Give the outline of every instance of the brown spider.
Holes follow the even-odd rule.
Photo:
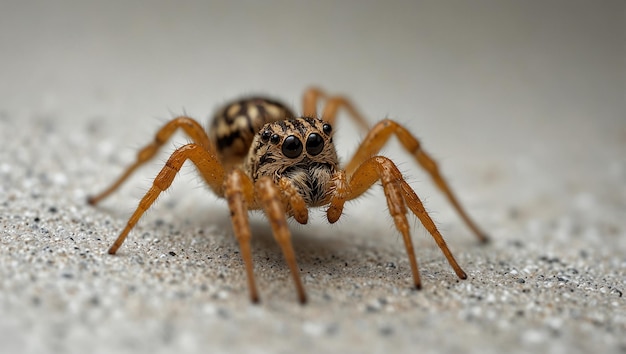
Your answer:
[[[248,218],[248,210],[263,209],[270,222],[276,240],[281,248],[294,280],[300,303],[306,303],[305,291],[301,281],[288,227],[287,215],[302,224],[308,223],[308,207],[327,206],[327,218],[330,223],[336,222],[342,214],[344,203],[360,196],[379,180],[382,184],[389,211],[398,230],[402,234],[409,259],[415,288],[420,289],[421,282],[406,215],[408,207],[430,233],[459,278],[466,279],[466,274],[457,263],[438,230],[414,191],[404,179],[395,164],[386,157],[376,155],[394,133],[402,145],[431,176],[466,223],[481,241],[486,242],[487,238],[467,215],[441,175],[434,160],[421,149],[419,141],[402,126],[393,120],[385,119],[370,129],[366,121],[346,98],[339,96],[329,96],[319,89],[310,87],[303,96],[303,117],[296,117],[291,110],[281,103],[265,98],[254,97],[242,99],[228,104],[216,114],[207,134],[198,122],[186,116],[177,117],[165,124],[156,134],[154,141],[139,151],[136,161],[108,189],[88,200],[93,206],[118,188],[136,168],[150,160],[178,128],[182,128],[193,142],[176,149],[158,175],[108,252],[114,255],[144,212],[149,209],[160,193],[168,188],[185,162],[191,160],[210,188],[219,196],[227,199],[234,231],[246,270],[251,300],[256,303],[259,298],[254,278],[250,243],[251,233]],[[337,112],[343,106],[353,120],[369,132],[347,165],[340,168],[332,137],[332,128]],[[321,99],[327,100],[321,119],[317,118],[317,107]]]

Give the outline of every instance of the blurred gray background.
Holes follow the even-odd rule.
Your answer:
[[[623,220],[626,204],[626,10],[624,1],[154,1],[4,1],[0,5],[0,212],[2,227],[0,262],[0,337],[10,350],[34,352],[134,352],[209,351],[288,352],[292,350],[470,352],[625,352],[626,230]],[[136,149],[149,141],[161,122],[183,111],[204,123],[222,102],[249,92],[276,96],[300,110],[301,93],[310,84],[350,96],[371,122],[390,116],[407,125],[435,157],[472,214],[494,238],[492,245],[480,248],[424,174],[392,143],[388,149],[428,207],[471,277],[459,284],[425,231],[414,222],[425,290],[417,294],[407,291],[408,268],[402,244],[393,230],[379,189],[346,209],[349,216],[331,228],[317,212],[310,228],[293,226],[296,245],[312,303],[303,309],[296,305],[291,282],[263,218],[254,219],[261,240],[254,245],[262,306],[251,306],[224,204],[198,188],[192,169],[188,169],[132,235],[118,258],[103,254],[172,147],[186,142],[181,135],[166,147],[164,154],[97,209],[85,206],[83,197],[104,187],[132,160]],[[345,161],[362,134],[340,117],[337,145]],[[89,249],[93,257],[86,261],[71,249]],[[331,273],[334,261],[347,266]]]
[[[145,117],[162,116],[165,109],[184,110],[203,119],[220,101],[249,92],[267,92],[298,104],[301,90],[312,83],[332,91],[350,94],[373,120],[389,115],[408,122],[434,145],[454,137],[471,141],[486,139],[504,149],[512,137],[525,143],[551,139],[578,141],[572,147],[580,149],[592,133],[609,137],[623,127],[625,67],[624,5],[622,1],[394,1],[286,2],[226,1],[131,1],[87,2],[79,1],[3,1],[1,24],[3,109],[15,115],[36,110],[80,118],[105,115],[114,120],[121,116],[145,123]],[[445,130],[428,128],[432,121],[444,121]]]

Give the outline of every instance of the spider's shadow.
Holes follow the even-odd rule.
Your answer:
[[[310,223],[302,226],[293,219],[287,221],[295,254],[299,266],[308,271],[318,270],[323,266],[338,267],[345,263],[361,258],[363,252],[379,252],[380,246],[374,247],[369,241],[358,241],[359,232],[352,228],[347,228],[327,223],[325,213],[320,209],[310,209]],[[180,240],[168,239],[174,245],[178,242],[189,242],[199,230],[203,230],[203,237],[210,237],[220,245],[239,251],[239,246],[235,238],[228,207],[225,203],[204,204],[200,207],[190,207],[168,202],[164,200],[161,204],[157,215],[152,215],[142,221],[146,230],[159,228],[169,228],[172,232],[182,234],[176,237]],[[281,248],[276,241],[269,221],[261,211],[253,211],[248,214],[252,236],[251,243],[254,262],[256,266],[263,265],[278,264],[288,271]],[[126,219],[128,213],[106,206],[98,206],[101,211],[121,220]],[[216,251],[206,243],[197,250],[209,254]],[[375,233],[377,228],[373,225],[373,229],[368,227],[368,233]],[[160,233],[169,234],[167,230],[161,229]],[[344,218],[340,222],[350,222]],[[380,228],[379,232],[386,232]]]
[[[332,259],[341,262],[339,255],[356,253],[355,246],[350,244],[346,239],[355,239],[344,231],[339,231],[337,227],[317,219],[325,218],[322,212],[316,211],[309,215],[316,220],[309,225],[301,225],[291,218],[288,222],[293,246],[299,266],[308,270],[314,269],[319,263],[319,258]],[[265,258],[269,257],[274,261],[284,258],[280,247],[276,241],[270,223],[262,212],[254,211],[249,214],[249,222],[252,234],[252,255],[256,262],[266,262]],[[217,206],[210,209],[211,216],[201,221],[195,226],[225,230],[215,236],[221,238],[220,242],[229,243],[238,247],[227,208]]]
[[[289,221],[289,227],[292,237],[292,242],[296,250],[301,249],[310,248],[325,251],[331,251],[336,247],[328,247],[328,235],[333,233],[333,227],[328,225],[320,225],[320,222],[313,225],[300,225],[293,219]],[[260,245],[267,246],[276,244],[270,224],[264,217],[258,217],[251,221],[251,226],[258,237],[258,242]]]
[[[341,239],[350,235],[345,232],[339,232],[344,237],[338,237],[338,228],[323,221],[325,215],[317,209],[310,213],[310,219],[316,219],[306,225],[301,225],[293,219],[288,219],[288,225],[292,238],[292,242],[298,263],[304,266],[319,254],[333,257],[354,247]],[[186,211],[186,215],[177,216],[176,205],[166,205],[161,207],[172,211],[168,221],[163,221],[162,217],[148,216],[149,220],[141,220],[145,228],[161,228],[163,222],[179,232],[190,236],[196,230],[221,230],[210,232],[211,236],[217,238],[222,245],[230,244],[238,249],[238,245],[235,238],[228,207],[224,204],[219,203],[215,205],[206,205],[201,208]],[[283,259],[282,252],[274,237],[269,221],[261,211],[253,211],[248,214],[252,236],[251,245],[254,259],[262,259],[254,255],[262,253],[275,259]],[[108,206],[97,206],[101,211],[117,219],[123,220],[127,218],[128,213]],[[156,225],[147,226],[146,224],[156,223]]]

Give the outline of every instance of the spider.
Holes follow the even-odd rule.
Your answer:
[[[370,128],[367,122],[348,99],[342,96],[331,96],[318,88],[308,88],[303,97],[303,115],[298,117],[285,104],[263,97],[248,97],[226,104],[214,117],[207,133],[197,121],[187,116],[176,117],[160,128],[152,142],[139,151],[135,162],[106,190],[88,199],[90,205],[95,205],[114,191],[139,167],[151,159],[176,130],[182,129],[193,142],[175,149],[108,252],[114,255],[145,211],[150,208],[161,192],[168,188],[185,162],[191,160],[204,180],[215,194],[227,200],[235,236],[238,242],[246,273],[250,298],[253,303],[260,302],[254,276],[250,242],[251,234],[247,211],[262,209],[269,220],[275,238],[290,269],[300,303],[305,303],[307,298],[300,276],[287,222],[288,216],[303,224],[307,224],[309,207],[327,207],[326,214],[329,223],[335,223],[342,214],[345,202],[359,197],[378,181],[382,184],[388,207],[396,228],[401,233],[410,263],[414,288],[421,289],[421,282],[407,218],[408,209],[416,216],[432,236],[459,278],[466,279],[467,275],[457,263],[436,226],[417,195],[404,178],[392,160],[377,154],[393,134],[401,144],[430,175],[436,184],[480,241],[485,242],[489,239],[467,215],[441,174],[436,163],[422,148],[416,137],[400,124],[387,118]],[[333,141],[333,124],[340,108],[344,109],[357,124],[368,132],[354,155],[345,166],[340,167]],[[320,119],[316,108],[324,100],[325,105]]]

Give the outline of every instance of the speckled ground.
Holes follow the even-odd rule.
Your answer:
[[[193,30],[211,28],[200,16],[206,9],[199,4],[180,10],[161,4],[149,10],[134,6],[122,12],[72,8],[77,22],[63,21],[66,11],[40,4],[36,11],[17,4],[1,24],[24,29],[23,39],[3,38],[4,47],[28,42],[23,56],[10,52],[4,83],[0,87],[0,335],[3,352],[54,353],[344,352],[501,353],[626,353],[626,126],[620,63],[612,58],[624,52],[622,37],[606,38],[621,21],[607,15],[624,6],[606,2],[604,8],[578,4],[571,10],[536,12],[544,36],[522,39],[525,49],[511,66],[498,60],[499,47],[479,56],[500,75],[486,77],[461,59],[447,66],[435,57],[425,59],[411,50],[387,65],[351,59],[378,55],[377,46],[349,44],[349,51],[336,53],[332,62],[324,59],[308,72],[294,64],[325,48],[335,48],[361,37],[343,32],[347,23],[366,29],[373,13],[382,21],[391,13],[404,27],[385,29],[382,37],[367,38],[384,47],[386,38],[397,38],[390,48],[401,52],[403,40],[415,39],[448,45],[453,55],[461,37],[484,50],[491,44],[503,45],[518,30],[507,23],[525,24],[528,19],[502,4],[498,15],[466,8],[484,19],[476,29],[427,41],[423,29],[444,30],[434,22],[428,22],[429,14],[446,20],[461,14],[453,8],[419,5],[386,9],[371,4],[316,35],[318,48],[303,48],[291,41],[304,35],[297,31],[282,38],[296,54],[272,66],[273,50],[256,47],[268,73],[231,79],[219,68],[202,75],[196,70],[212,55],[192,45],[201,42]],[[323,211],[314,212],[309,226],[292,225],[294,245],[309,299],[307,306],[299,306],[289,271],[262,215],[252,216],[255,271],[262,301],[258,306],[249,303],[245,275],[224,202],[209,194],[188,165],[170,190],[142,220],[115,257],[105,253],[172,147],[186,142],[181,135],[157,158],[96,209],[85,204],[86,196],[103,188],[133,159],[135,149],[148,142],[159,122],[184,109],[205,123],[207,113],[236,93],[248,93],[280,71],[304,72],[287,83],[274,83],[268,90],[295,104],[306,83],[319,83],[330,90],[349,93],[372,120],[389,115],[397,118],[418,134],[479,224],[492,235],[492,243],[480,246],[427,178],[393,143],[384,153],[394,158],[424,201],[470,278],[459,281],[428,234],[413,218],[413,231],[424,289],[412,291],[410,270],[401,238],[394,230],[379,187],[346,208],[346,216],[336,225],[327,225]],[[358,136],[344,120],[338,124],[338,146],[344,159],[355,146]],[[190,41],[164,53],[163,64],[147,61],[151,54],[183,37]],[[304,23],[329,13],[327,5],[313,9],[297,7]],[[34,11],[40,27],[19,27],[13,19]],[[531,86],[506,78],[506,74],[521,78],[519,63],[536,65],[525,76]],[[236,17],[238,6],[219,4],[227,19]],[[419,11],[422,20],[419,35],[409,14]],[[181,51],[198,56],[175,64],[171,63]],[[268,24],[257,36],[284,32]],[[551,39],[560,39],[559,27],[569,30],[553,49]],[[353,72],[333,71],[333,64],[352,68]],[[115,29],[105,26],[112,17],[121,23]],[[585,24],[590,13],[604,20]],[[173,25],[180,18],[189,20],[189,27]],[[241,54],[227,42],[214,44]],[[216,17],[217,29],[231,28]],[[86,60],[73,58],[83,47]],[[419,67],[439,71],[421,75]],[[203,34],[216,41],[219,36],[208,31]],[[375,67],[378,76],[365,79]],[[464,87],[459,76],[473,83]],[[354,13],[340,7],[339,14]]]

